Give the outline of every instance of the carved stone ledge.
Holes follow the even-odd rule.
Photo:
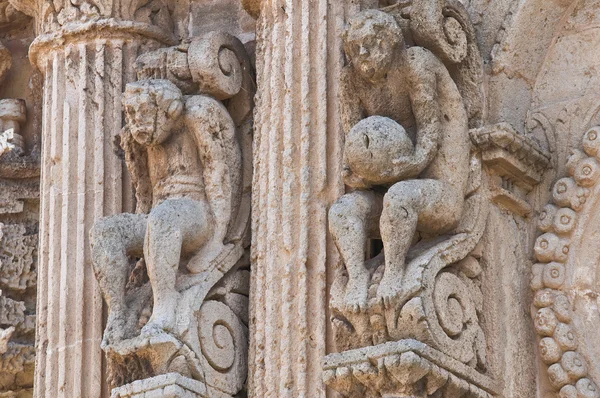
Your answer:
[[[528,191],[541,182],[544,173],[550,165],[550,154],[542,149],[539,145],[529,138],[519,133],[510,125],[506,123],[500,123],[495,125],[486,126],[478,129],[471,130],[471,137],[473,141],[482,152],[482,160],[484,164],[494,170],[497,174],[510,180]]]
[[[177,373],[170,373],[149,379],[140,380],[113,390],[111,398],[143,398],[151,396],[156,397],[176,398],[219,397],[216,395],[208,395],[207,389],[204,383],[184,377]]]
[[[497,396],[500,390],[498,383],[468,366],[416,340],[402,340],[369,347],[328,355],[323,361],[324,380],[332,388],[349,398],[386,396],[388,394],[415,397],[426,397],[438,393],[451,397],[476,397],[480,398]]]
[[[482,162],[491,173],[490,193],[493,202],[521,216],[529,216],[533,210],[524,196],[541,182],[544,173],[550,166],[550,154],[542,149],[539,145],[529,138],[517,132],[513,127],[506,123],[501,123],[470,130],[471,139],[481,152]]]

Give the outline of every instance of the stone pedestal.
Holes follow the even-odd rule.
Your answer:
[[[93,222],[100,217],[120,212],[132,206],[131,184],[116,150],[114,139],[122,127],[121,95],[125,84],[135,78],[133,63],[141,52],[165,44],[173,44],[170,35],[148,18],[144,19],[133,1],[114,2],[96,1],[94,5],[84,2],[30,0],[13,2],[15,7],[35,17],[39,35],[30,48],[30,59],[44,74],[41,202],[37,345],[35,390],[38,397],[100,397],[106,392],[102,353],[100,346],[103,329],[103,303],[91,268],[88,233]],[[164,12],[158,8],[152,17],[164,26]]]

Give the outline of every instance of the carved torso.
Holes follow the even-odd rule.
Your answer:
[[[418,122],[415,118],[412,106],[421,106],[413,103],[411,91],[415,84],[428,84],[427,79],[434,76],[437,104],[426,105],[439,107],[441,125],[440,140],[436,157],[421,175],[422,178],[429,178],[448,182],[460,191],[465,192],[469,170],[470,143],[468,136],[468,119],[461,95],[445,66],[432,53],[422,48],[414,47],[405,51],[401,67],[394,69],[387,78],[375,84],[356,77],[353,89],[360,94],[360,106],[364,117],[376,115],[391,118],[403,126],[414,143]],[[426,65],[431,76],[425,76],[423,65]]]
[[[184,128],[172,134],[162,145],[148,146],[148,163],[150,178],[153,188],[154,205],[167,199],[187,197],[204,202],[206,199],[202,173],[203,167],[198,155],[197,145],[194,139]]]

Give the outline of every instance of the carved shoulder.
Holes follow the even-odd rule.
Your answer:
[[[406,49],[404,60],[407,73],[407,78],[411,80],[415,78],[419,79],[423,79],[429,76],[433,76],[439,69],[444,67],[440,60],[430,51],[422,47],[415,46]]]

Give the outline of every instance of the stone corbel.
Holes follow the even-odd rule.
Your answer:
[[[525,217],[532,213],[532,207],[528,202],[526,196],[533,188],[541,182],[545,171],[550,167],[550,154],[542,149],[535,141],[517,132],[513,127],[506,123],[501,123],[472,130],[470,134],[473,142],[481,152],[482,161],[488,171],[490,178],[489,188],[492,202],[518,215]]]

